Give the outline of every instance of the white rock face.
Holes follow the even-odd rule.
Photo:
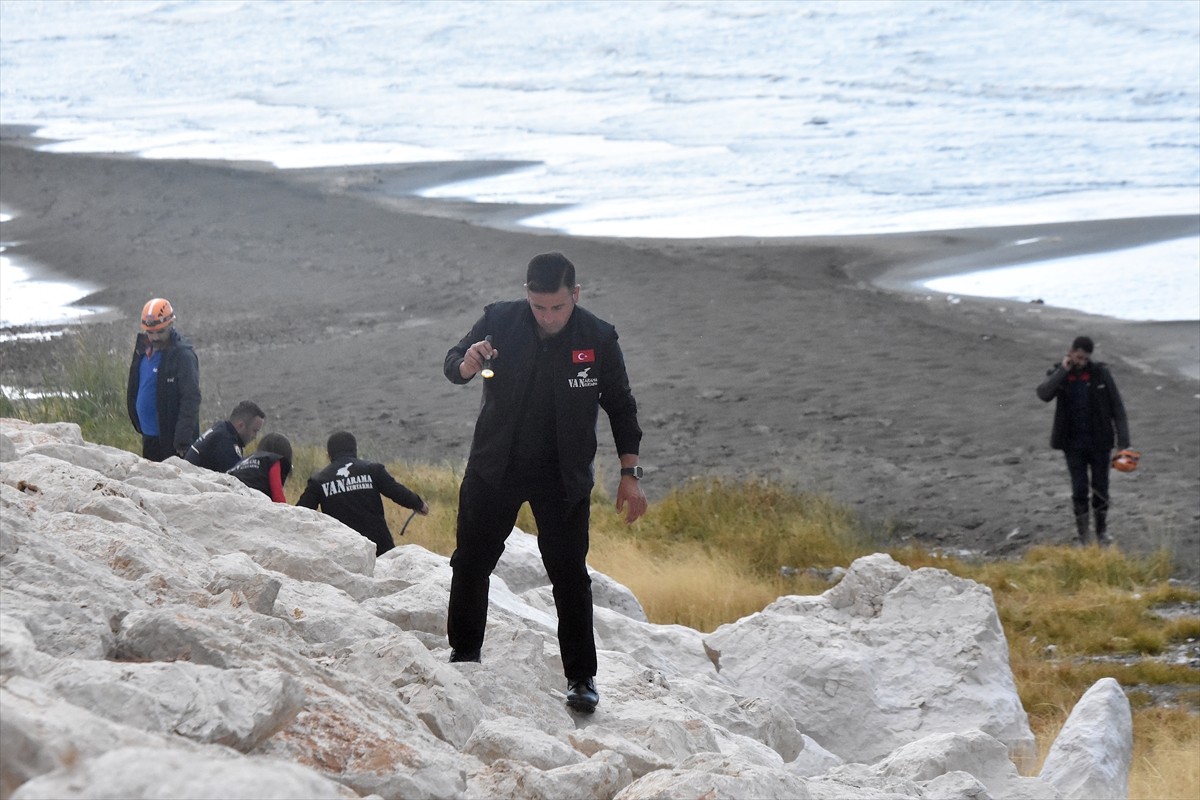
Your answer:
[[[1105,677],[1089,688],[1072,711],[1047,756],[1040,774],[1042,780],[1056,787],[1064,797],[1072,800],[1124,798],[1128,796],[1128,784],[1133,742],[1130,704],[1116,680]]]
[[[1008,756],[1031,742],[1009,673],[1003,637],[986,589],[933,570],[910,571],[880,555],[856,561],[841,584],[819,597],[791,597],[709,636],[680,626],[650,624],[629,589],[593,572],[602,703],[593,716],[567,710],[554,611],[535,538],[516,530],[492,584],[483,664],[449,664],[445,633],[449,560],[410,544],[375,559],[371,543],[322,514],[272,503],[236,482],[175,459],[155,465],[128,453],[85,443],[74,425],[0,424],[0,798],[391,797],[630,798],[675,796],[861,798],[1081,797],[1103,767],[1129,761],[1119,742],[1087,735],[1075,718],[1098,704],[1090,692],[1076,709],[1042,779],[1019,777]]]
[[[1016,759],[1032,758],[1034,739],[1018,697],[1008,661],[1007,644],[988,588],[938,569],[909,570],[882,553],[857,560],[840,583],[818,597],[784,597],[763,611],[721,627],[704,640],[709,650],[716,654],[721,672],[743,690],[761,695],[787,708],[802,730],[843,759],[875,761],[900,746],[932,734],[978,729],[1004,742]]]

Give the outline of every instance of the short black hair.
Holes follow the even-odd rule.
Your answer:
[[[287,437],[281,434],[273,432],[262,438],[255,452],[265,452],[274,453],[281,456],[290,462],[292,458],[292,447]]]
[[[1084,336],[1079,336],[1074,339],[1071,346],[1071,350],[1081,350],[1090,354],[1094,351],[1094,342],[1090,337]]]
[[[560,252],[550,252],[535,256],[529,263],[527,268],[526,285],[528,291],[540,294],[552,294],[564,287],[572,291],[576,284],[576,274],[574,265]]]
[[[327,441],[327,453],[330,459],[332,459],[337,456],[344,456],[357,457],[357,443],[355,438],[349,431],[339,431],[330,435]]]
[[[249,422],[257,418],[266,418],[265,412],[254,402],[247,400],[241,400],[234,408],[228,417],[231,422],[241,421]]]

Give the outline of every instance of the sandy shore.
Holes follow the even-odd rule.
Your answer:
[[[0,145],[0,201],[21,215],[3,226],[12,254],[106,288],[84,302],[122,309],[124,319],[97,325],[132,335],[137,311],[149,296],[168,296],[200,353],[206,425],[242,398],[253,398],[269,412],[267,428],[316,445],[337,427],[353,429],[368,457],[464,463],[478,401],[478,387],[454,387],[440,374],[443,356],[491,300],[520,296],[524,265],[537,252],[561,249],[579,266],[585,305],[617,325],[642,413],[645,486],[652,499],[697,476],[763,477],[837,497],[880,526],[935,546],[1009,556],[1038,543],[1064,543],[1071,537],[1068,482],[1061,455],[1047,448],[1052,408],[1037,400],[1033,389],[1076,333],[1097,339],[1097,356],[1111,364],[1129,409],[1134,445],[1143,452],[1143,467],[1133,475],[1114,474],[1112,530],[1121,546],[1140,553],[1167,545],[1177,552],[1181,575],[1200,573],[1200,325],[1128,323],[1048,307],[969,299],[954,303],[913,288],[924,278],[1013,262],[1011,242],[1038,238],[1040,243],[1019,249],[1024,260],[1140,244],[1196,231],[1196,218],[1166,218],[878,236],[756,240],[663,240],[577,238],[512,229],[521,210],[418,199],[403,193],[457,175],[503,168],[493,164],[419,165],[280,172],[260,166],[37,153],[15,130]],[[17,383],[53,354],[54,344],[8,343],[0,346],[5,384]],[[617,467],[604,421],[598,474],[611,487]]]

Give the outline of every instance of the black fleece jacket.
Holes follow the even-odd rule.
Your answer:
[[[599,407],[604,409],[609,418],[618,455],[638,454],[642,434],[637,417],[637,405],[631,390],[615,327],[577,305],[564,329],[557,337],[562,356],[551,368],[555,408],[557,452],[562,481],[568,497],[587,497],[594,483],[593,464],[597,447],[596,425]],[[466,384],[458,369],[471,345],[489,335],[499,354],[494,365],[495,377],[485,380],[468,465],[490,484],[501,485],[513,451],[514,441],[539,342],[536,321],[526,299],[489,304],[469,333],[445,355],[444,374],[453,384]]]

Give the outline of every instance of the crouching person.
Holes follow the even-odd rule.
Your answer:
[[[399,505],[424,515],[429,514],[429,506],[417,494],[395,480],[383,464],[358,458],[356,438],[346,430],[331,434],[327,442],[327,454],[331,463],[311,477],[296,505],[323,511],[375,543],[378,556],[394,548],[394,541],[386,521],[382,499],[386,497]]]
[[[292,448],[289,440],[281,434],[272,433],[263,437],[256,451],[251,455],[243,459],[228,470],[228,474],[235,476],[249,487],[259,490],[271,498],[273,502],[287,503],[283,488],[292,469]]]

